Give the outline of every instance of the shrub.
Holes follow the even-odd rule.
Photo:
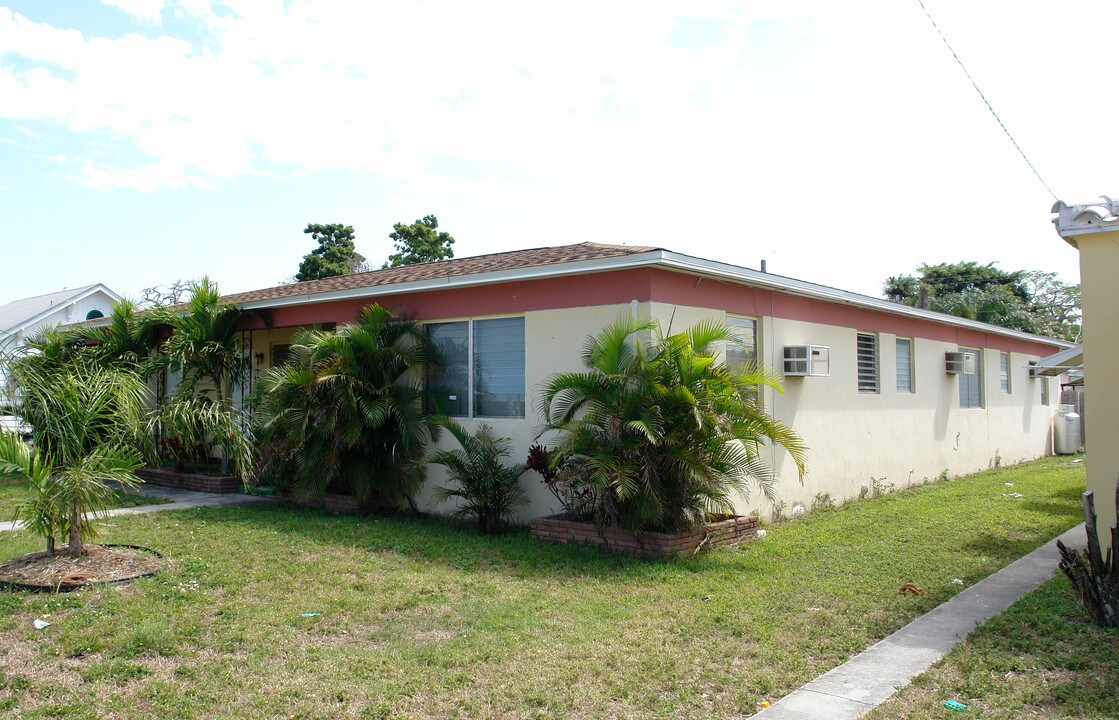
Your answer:
[[[510,455],[508,438],[496,438],[488,425],[482,424],[474,434],[470,434],[455,421],[441,417],[439,423],[459,442],[460,450],[438,450],[430,461],[445,467],[454,486],[444,486],[436,489],[435,498],[438,503],[455,498],[462,502],[455,515],[475,517],[484,534],[498,534],[506,528],[508,519],[513,515],[517,507],[525,505],[528,499],[518,479],[525,471],[524,466],[509,466],[502,461]]]
[[[733,511],[734,493],[746,494],[751,481],[772,498],[772,473],[760,459],[759,446],[767,440],[785,447],[803,476],[805,448],[798,435],[767,415],[757,402],[757,386],[764,385],[781,390],[777,377],[756,366],[734,367],[717,358],[727,341],[736,341],[734,331],[721,322],[704,321],[684,332],[663,337],[655,320],[622,318],[587,340],[582,355],[586,371],[552,376],[539,397],[538,408],[548,422],[542,433],[557,432],[555,467],[570,461],[580,468],[579,483],[590,491],[596,523],[619,524],[634,530],[675,530],[705,522],[708,513]]]
[[[173,461],[178,469],[182,469],[189,463],[204,463],[209,459],[209,448],[220,448],[224,457],[230,459],[247,486],[253,478],[255,457],[254,444],[251,431],[246,427],[239,410],[224,407],[213,399],[202,395],[177,394],[168,402],[158,408],[153,420],[155,435],[161,439],[160,448],[164,457]]]
[[[381,498],[393,503],[406,501],[415,510],[414,495],[426,477],[426,449],[439,427],[423,412],[419,381],[429,357],[422,330],[416,322],[399,318],[375,303],[362,311],[355,323],[341,327],[335,332],[304,330],[294,337],[288,362],[263,374],[258,386],[256,419],[258,435],[271,454],[289,463],[294,491],[306,498],[328,491],[351,494],[365,503]]]
[[[563,507],[563,515],[572,520],[592,520],[597,503],[594,486],[582,481],[584,475],[582,465],[570,457],[561,457],[545,446],[534,444],[530,449],[525,465],[526,470],[532,470],[541,475],[543,483]]]

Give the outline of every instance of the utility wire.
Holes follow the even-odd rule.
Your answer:
[[[929,21],[982,100],[1008,138],[1037,178],[1056,202],[1058,198],[1011,134],[953,48],[929,12],[922,0],[917,0]]]

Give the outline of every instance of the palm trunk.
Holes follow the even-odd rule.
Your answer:
[[[72,556],[76,557],[80,556],[83,550],[83,543],[81,535],[81,513],[79,504],[76,499],[72,504],[70,521],[69,552]]]
[[[227,402],[224,391],[224,382],[219,378],[216,383],[218,397],[218,401],[223,410],[232,415],[232,387],[230,397]],[[231,462],[224,442],[219,445],[220,459],[220,471],[222,475],[229,475],[231,472]]]

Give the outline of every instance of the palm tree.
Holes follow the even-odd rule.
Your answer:
[[[134,303],[126,298],[114,304],[106,325],[77,328],[70,333],[71,338],[89,344],[89,351],[104,363],[121,366],[137,371],[143,379],[149,378],[162,367],[161,357],[152,353],[158,342],[157,332],[162,320],[157,314],[138,314]]]
[[[33,446],[10,434],[0,433],[0,477],[16,477],[28,481],[31,492],[28,500],[19,506],[16,519],[46,540],[48,552],[54,550],[55,536],[67,536],[70,553],[80,555],[85,541],[96,536],[96,517],[116,500],[112,483],[131,488],[142,482],[133,474],[152,453],[151,436],[169,429],[192,434],[214,444],[221,444],[245,469],[253,468],[252,438],[241,433],[228,414],[220,410],[212,399],[186,398],[153,410],[149,390],[136,370],[104,362],[104,356],[80,351],[58,357],[49,357],[35,348],[56,348],[58,338],[38,339],[29,344],[31,349],[11,362],[8,370],[19,390],[19,411],[32,428]]]
[[[22,520],[25,527],[35,534],[46,539],[48,554],[55,551],[56,536],[67,535],[67,517],[56,496],[52,467],[44,462],[32,448],[18,436],[0,430],[0,478],[20,479],[29,483],[30,495],[16,508],[15,519]]]
[[[193,454],[196,449],[217,447],[239,470],[243,482],[246,488],[253,478],[256,454],[252,429],[243,426],[238,418],[209,397],[178,394],[155,409],[151,422],[155,437],[175,439],[175,443],[169,443],[170,449],[162,448],[180,468],[185,462],[197,461]]]
[[[70,553],[76,556],[83,552],[84,541],[95,536],[94,519],[115,497],[109,481],[131,488],[140,482],[133,472],[142,465],[148,425],[146,386],[135,372],[98,364],[80,356],[65,364],[49,365],[38,361],[42,359],[31,355],[28,362],[15,361],[11,369],[20,390],[21,412],[32,428],[34,448],[8,435],[0,443],[0,474],[25,478],[31,483],[32,499],[20,507],[19,514],[32,530],[47,538],[48,550],[53,550],[55,533],[67,533]]]
[[[231,385],[243,376],[247,366],[236,325],[246,314],[238,305],[222,303],[219,289],[207,276],[191,285],[191,294],[184,314],[171,311],[158,313],[162,320],[171,326],[172,334],[162,347],[172,370],[181,373],[184,386],[194,389],[201,381],[210,384],[203,392],[213,391],[219,403],[226,407]]]
[[[158,319],[172,327],[172,334],[162,347],[170,369],[182,375],[181,393],[199,392],[204,395],[212,391],[219,407],[232,416],[232,387],[246,375],[248,365],[237,328],[239,321],[248,314],[235,304],[222,303],[220,290],[205,276],[201,281],[191,284],[191,294],[184,314],[168,309],[154,314]],[[222,473],[229,473],[231,466],[229,454],[222,449]]]
[[[439,423],[459,442],[460,450],[438,450],[431,458],[432,463],[443,465],[454,484],[437,488],[434,497],[438,503],[457,497],[461,503],[455,515],[476,517],[482,532],[486,534],[497,534],[505,529],[508,517],[512,515],[516,508],[527,503],[529,499],[518,481],[527,468],[521,464],[509,466],[502,461],[509,455],[509,439],[496,437],[488,425],[482,424],[474,434],[470,434],[457,422],[448,418],[440,418]]]
[[[772,473],[762,460],[758,449],[764,440],[784,446],[803,475],[805,447],[796,433],[767,415],[758,403],[756,389],[760,384],[781,390],[777,377],[759,367],[735,368],[717,358],[725,343],[736,339],[734,331],[721,322],[703,322],[684,332],[664,337],[656,320],[623,318],[587,340],[582,356],[586,371],[552,376],[541,393],[537,407],[548,422],[544,430],[560,434],[556,463],[573,463],[582,470],[582,482],[590,489],[597,523],[620,524],[635,529],[675,530],[703,522],[709,512],[733,510],[734,493],[746,494],[751,480],[772,498]]]
[[[295,490],[306,498],[329,490],[349,492],[365,503],[378,494],[391,502],[406,501],[415,510],[414,495],[425,479],[424,455],[429,442],[434,439],[439,427],[423,412],[420,379],[429,356],[422,330],[416,322],[398,318],[376,303],[364,309],[353,324],[341,327],[334,333],[306,329],[294,337],[288,362],[264,374],[259,381],[256,419],[262,439],[275,450],[275,455],[292,458]]]

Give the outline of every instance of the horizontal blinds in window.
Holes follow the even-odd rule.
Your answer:
[[[908,339],[896,339],[896,384],[898,392],[902,392],[909,393],[913,392],[912,371],[912,341]]]
[[[482,417],[523,417],[525,413],[525,352],[524,317],[474,321],[474,415]]]
[[[1004,392],[1009,392],[1009,353],[1000,353],[1000,389]]]
[[[979,350],[964,348],[960,350],[975,355],[975,372],[971,374],[963,373],[959,375],[960,408],[978,408],[982,406],[981,397],[982,357]]]
[[[878,392],[878,373],[877,336],[859,333],[857,337],[857,356],[858,388],[859,392]]]

